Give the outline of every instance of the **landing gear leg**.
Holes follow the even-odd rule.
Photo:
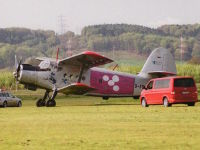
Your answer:
[[[39,98],[36,103],[36,106],[39,107],[45,106],[47,97],[49,97],[49,91],[46,91],[44,97],[43,98]]]
[[[51,99],[49,99],[46,103],[46,107],[55,107],[56,105],[56,103],[55,98],[57,94],[57,90],[56,88],[53,92]]]

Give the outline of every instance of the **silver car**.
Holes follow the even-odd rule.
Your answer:
[[[14,106],[21,107],[22,106],[22,102],[21,99],[20,99],[15,96],[14,96],[11,94],[5,91],[1,92],[3,91],[0,91],[0,106],[5,107],[10,106]]]

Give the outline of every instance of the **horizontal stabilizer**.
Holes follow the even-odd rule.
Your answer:
[[[159,77],[172,76],[177,74],[173,72],[161,72],[163,71],[158,72],[154,71],[156,72],[151,72],[147,73],[149,74],[156,77]]]
[[[93,90],[94,90],[96,89],[82,83],[74,83],[72,84],[71,84],[62,88],[60,88],[59,87],[58,92],[65,94],[72,94],[81,95]]]

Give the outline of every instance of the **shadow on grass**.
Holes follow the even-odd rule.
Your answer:
[[[68,104],[56,106],[57,107],[71,106],[96,106],[94,107],[99,106],[132,106],[130,105],[134,106],[135,105],[136,106],[141,104],[120,104],[114,103],[116,104]]]
[[[96,106],[106,106],[119,105],[125,105],[123,106],[128,105],[141,105],[139,104],[135,104],[137,103],[131,104],[123,104],[119,103],[121,104],[117,103],[113,103],[115,104],[93,104]]]

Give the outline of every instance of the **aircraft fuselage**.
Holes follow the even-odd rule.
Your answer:
[[[142,89],[146,84],[148,82],[150,78],[145,78],[135,75],[114,71],[108,70],[106,69],[93,67],[84,71],[80,82],[94,88],[95,90],[86,94],[86,95],[99,96],[106,96],[110,97],[121,96],[139,96]],[[21,66],[21,67],[19,79],[20,82],[25,84],[34,86],[42,88],[51,91],[56,85],[56,88],[61,88],[66,86],[77,81],[79,77],[79,69],[71,67],[59,68],[56,69],[52,68],[47,70],[35,69],[29,69],[32,67],[24,67],[24,65]]]

